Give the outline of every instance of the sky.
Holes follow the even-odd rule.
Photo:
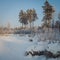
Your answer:
[[[33,7],[36,11],[39,19],[38,18],[35,22],[35,26],[38,26],[42,24],[43,12],[43,10],[42,6],[44,6],[44,2],[47,0],[0,0],[0,26],[7,26],[8,23],[10,23],[11,27],[16,27],[21,26],[21,23],[19,23],[19,16],[18,16],[21,9],[25,11],[28,9],[33,9]],[[48,0],[51,5],[54,6],[55,12],[54,16],[58,16],[57,15],[60,11],[60,0]]]

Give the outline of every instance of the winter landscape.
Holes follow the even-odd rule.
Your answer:
[[[34,56],[33,57],[30,53],[27,57],[25,52],[27,52],[31,51],[33,54],[33,51],[42,51],[46,50],[50,51],[54,54],[59,54],[58,51],[60,51],[60,42],[58,41],[50,41],[49,43],[49,40],[43,41],[39,41],[37,37],[39,37],[37,35],[33,37],[29,37],[29,35],[20,36],[19,34],[15,35],[14,34],[10,34],[8,35],[0,36],[0,60],[60,60],[60,57],[56,58],[51,57],[53,58],[49,58],[44,55],[38,56],[39,55]],[[30,40],[31,38],[33,41],[32,43]],[[59,36],[59,38],[60,38],[60,37]]]
[[[28,0],[30,1],[26,0],[27,1],[20,0],[14,1],[16,0],[8,0],[4,1],[5,0],[1,1],[0,6],[1,4],[0,19],[0,60],[60,60],[60,18],[59,5],[59,1],[57,0],[58,1],[46,0],[36,1]],[[39,9],[40,6],[40,11]],[[27,3],[28,1],[28,5]]]

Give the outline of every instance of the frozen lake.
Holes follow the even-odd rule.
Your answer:
[[[22,36],[18,35],[15,35],[11,34],[13,35],[0,36],[0,60],[46,60],[46,57],[44,56],[34,56],[36,57],[29,56],[25,56],[25,52],[28,47],[33,45],[34,43],[33,42],[29,42],[30,37],[29,37],[26,35]],[[55,59],[47,59],[50,60],[57,60],[57,58]]]

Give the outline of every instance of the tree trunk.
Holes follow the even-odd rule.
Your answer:
[[[34,27],[34,21],[33,23],[33,29]]]
[[[23,22],[22,24],[22,29],[23,27]]]
[[[26,28],[27,24],[26,26],[25,24],[25,30]]]
[[[31,28],[31,21],[30,23],[30,30]]]

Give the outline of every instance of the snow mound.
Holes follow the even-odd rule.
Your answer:
[[[42,41],[38,42],[38,44],[36,44],[30,47],[25,51],[28,52],[32,52],[32,54],[34,50],[36,52],[43,51],[48,51],[54,54],[58,54],[59,53],[60,55],[60,46],[59,42],[52,43],[54,42],[49,43],[49,41]]]

